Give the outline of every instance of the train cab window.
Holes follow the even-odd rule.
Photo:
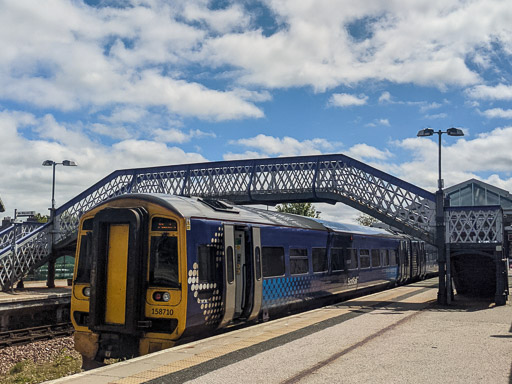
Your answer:
[[[371,263],[372,267],[377,267],[381,266],[381,264],[380,251],[377,249],[372,249],[371,252]]]
[[[216,248],[210,244],[206,245],[199,245],[197,254],[198,260],[198,273],[199,283],[206,283],[215,281],[215,268]]]
[[[309,265],[307,249],[290,248],[289,252],[290,260],[290,273],[293,275],[301,274],[305,274],[309,272]]]
[[[314,272],[324,272],[328,270],[328,265],[326,248],[312,248],[313,273]]]
[[[88,232],[87,234],[81,236],[79,256],[77,269],[76,282],[83,283],[90,283],[90,276],[92,260],[91,250],[92,242],[92,233]]]
[[[370,266],[370,251],[367,249],[360,249],[359,254],[360,264],[359,262],[360,268],[369,268]]]
[[[343,249],[341,248],[332,248],[331,251],[331,263],[332,271],[340,271],[344,269],[344,260]]]
[[[177,237],[168,235],[166,232],[159,236],[151,236],[150,261],[150,273],[149,284],[152,285],[167,287],[179,287],[178,268],[178,244]]]
[[[397,264],[396,251],[394,250],[389,250],[389,265],[395,265]]]
[[[348,269],[357,269],[358,267],[357,249],[347,249],[345,255],[345,265],[346,265]]]
[[[265,277],[281,276],[285,274],[285,267],[284,248],[280,247],[262,247],[263,275]]]

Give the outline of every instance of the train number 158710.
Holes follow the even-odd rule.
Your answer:
[[[151,314],[153,315],[168,316],[173,315],[173,309],[165,308],[152,308],[151,310]]]

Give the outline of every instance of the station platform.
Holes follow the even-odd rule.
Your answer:
[[[148,383],[274,383],[411,383],[509,383],[511,379],[512,345],[512,305],[496,306],[488,301],[477,301],[457,296],[451,306],[436,305],[437,289],[437,278],[424,281],[358,298],[330,306],[259,324],[165,350],[53,381],[52,383],[108,383],[125,384]]]
[[[3,304],[14,303],[26,301],[40,300],[48,298],[69,297],[71,293],[71,286],[68,285],[68,281],[64,279],[65,280],[55,280],[55,288],[48,288],[46,285],[46,281],[24,281],[24,288],[19,289],[15,287],[13,291],[5,291],[7,292],[0,291],[0,307]]]
[[[4,332],[19,329],[37,326],[69,322],[70,316],[71,286],[68,286],[68,280],[55,280],[55,288],[48,288],[45,281],[30,281],[24,282],[24,288],[16,288],[12,291],[0,292],[0,332]]]

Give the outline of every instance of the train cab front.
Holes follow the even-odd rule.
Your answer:
[[[130,199],[118,199],[105,204],[84,215],[80,224],[78,239],[71,310],[73,324],[75,328],[75,347],[82,355],[84,368],[92,367],[106,358],[123,359],[145,354],[172,346],[185,329],[186,289],[181,289],[186,273],[185,221],[176,213],[149,202]]]

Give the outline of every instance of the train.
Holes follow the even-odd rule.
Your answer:
[[[239,206],[220,200],[159,194],[128,194],[109,199],[82,215],[79,225],[71,301],[71,318],[74,328],[75,347],[82,355],[84,368],[91,367],[109,358],[122,359],[146,354],[171,347],[181,340],[199,335],[206,335],[238,323],[261,321],[378,287],[392,286],[423,278],[437,272],[436,253],[423,242],[385,229],[333,222],[246,206]]]

